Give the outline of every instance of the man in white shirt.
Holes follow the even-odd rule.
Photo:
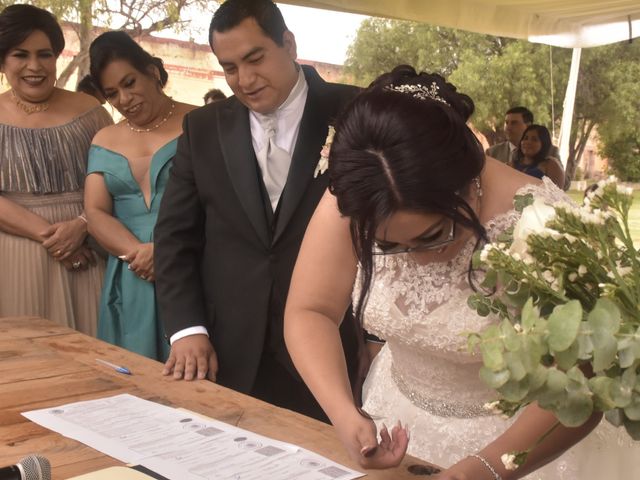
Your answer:
[[[358,92],[355,87],[325,83],[314,69],[296,64],[296,40],[285,24],[280,11],[271,0],[226,0],[214,14],[210,29],[210,43],[235,96],[198,109],[187,115],[155,231],[156,285],[160,316],[173,347],[163,373],[178,379],[209,379],[277,405],[321,419],[327,419],[296,372],[283,342],[283,315],[291,275],[306,226],[328,184],[328,175],[316,170],[330,126],[343,106]],[[359,332],[348,312],[340,329],[353,383],[356,375]]]
[[[528,109],[522,106],[518,106],[510,109],[506,112],[505,117],[504,130],[507,140],[492,146],[486,150],[486,154],[506,164],[513,164],[520,141],[525,130],[529,125],[533,124],[534,118],[533,113]],[[549,155],[560,160],[558,148],[552,144]]]

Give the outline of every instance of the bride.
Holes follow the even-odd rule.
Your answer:
[[[640,473],[640,450],[624,433],[601,421],[602,415],[595,414],[579,428],[560,427],[536,443],[557,421],[553,415],[533,404],[508,421],[485,410],[482,406],[496,397],[477,377],[482,363],[480,356],[467,352],[465,332],[480,331],[496,318],[478,316],[465,302],[477,282],[469,264],[473,251],[485,242],[491,242],[517,222],[519,215],[513,208],[514,196],[529,193],[550,203],[567,197],[548,179],[536,180],[486,156],[465,122],[474,110],[473,102],[437,75],[418,74],[406,65],[380,77],[351,104],[338,123],[330,157],[330,191],[325,194],[307,230],[292,279],[285,317],[285,339],[294,363],[330,419],[351,457],[364,468],[383,468],[398,465],[406,452],[444,468],[438,479],[570,479],[629,478]],[[373,362],[363,389],[364,407],[370,418],[359,411],[351,393],[337,325],[353,299],[356,317],[366,329],[387,341]],[[507,470],[500,459],[503,454],[533,448],[525,463],[516,470]]]

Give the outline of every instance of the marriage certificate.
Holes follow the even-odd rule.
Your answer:
[[[106,398],[69,404],[57,407],[24,412],[26,418],[49,429],[85,444],[125,463],[141,465],[171,480],[227,479],[232,480],[334,480],[347,480],[362,477],[362,473],[352,470],[298,446],[278,441],[211,419],[200,417],[190,412],[162,405],[127,394],[122,394]]]

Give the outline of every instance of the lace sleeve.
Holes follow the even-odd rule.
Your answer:
[[[559,201],[564,201],[572,203],[575,203],[567,194],[556,186],[551,179],[545,176],[542,180],[542,184],[529,184],[522,187],[518,190],[517,195],[521,195],[532,194],[534,197],[539,198],[551,205]]]

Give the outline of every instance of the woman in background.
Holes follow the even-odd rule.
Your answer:
[[[547,128],[541,125],[533,124],[528,126],[524,132],[518,147],[512,166],[516,169],[526,174],[540,179],[544,176],[549,177],[560,189],[564,189],[564,171],[562,166],[556,158],[549,156],[549,152],[552,145],[550,133]]]
[[[85,203],[90,232],[109,254],[100,308],[98,337],[104,340],[140,354],[163,361],[168,357],[169,349],[156,310],[153,261],[153,231],[172,160],[176,152],[177,138],[182,132],[181,126],[184,115],[195,107],[174,101],[163,92],[168,76],[161,60],[150,55],[123,31],[105,33],[96,38],[90,48],[90,67],[91,77],[102,94],[124,118],[120,123],[104,129],[95,136],[90,152],[88,174],[85,186]]]
[[[11,88],[0,96],[0,255],[0,316],[40,316],[95,336],[98,304],[104,265],[86,244],[87,229],[83,211],[83,183],[89,146],[92,138],[98,130],[112,123],[111,116],[91,97],[55,87],[57,60],[65,45],[62,31],[54,16],[45,10],[29,5],[15,5],[5,8],[0,14],[0,67]]]

